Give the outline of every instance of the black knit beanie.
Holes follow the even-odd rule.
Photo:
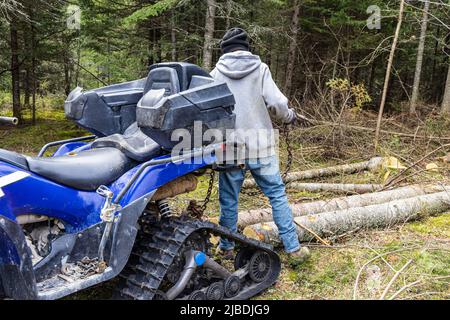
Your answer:
[[[234,51],[238,50],[242,50],[249,51],[250,47],[247,33],[243,29],[239,28],[232,28],[226,32],[220,44],[221,49],[224,54]]]

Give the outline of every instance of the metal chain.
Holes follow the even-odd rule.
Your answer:
[[[285,124],[283,128],[283,135],[285,140],[287,153],[287,161],[285,170],[282,175],[282,179],[285,180],[286,177],[290,171],[292,166],[293,158],[292,148],[290,140],[290,134],[289,125]]]
[[[293,160],[292,146],[291,145],[288,125],[284,125],[283,130],[283,134],[286,145],[287,155],[287,160],[286,167],[282,175],[282,179],[284,180],[291,169]],[[215,171],[211,171],[209,183],[207,193],[201,207],[196,210],[201,214],[203,214],[207,207],[211,199],[212,192],[214,184],[215,178]],[[258,189],[255,191],[247,191],[243,189],[241,192],[249,196],[255,196],[260,194],[260,190]]]
[[[202,213],[206,210],[207,206],[210,201],[211,196],[214,184],[215,178],[215,171],[212,170],[210,174],[210,178],[207,192],[206,196],[200,209]]]
[[[102,273],[104,270],[105,266],[101,266],[99,262],[98,258],[93,258],[86,257],[74,263],[70,263],[64,264],[61,268],[61,272],[63,272],[59,276],[65,280],[70,282],[74,280],[79,278],[83,279],[95,274]]]

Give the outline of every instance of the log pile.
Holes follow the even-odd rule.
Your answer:
[[[327,244],[326,238],[335,238],[360,229],[387,227],[419,218],[423,216],[432,215],[450,211],[450,186],[436,185],[411,185],[385,191],[385,186],[377,184],[347,184],[325,183],[300,183],[299,180],[312,179],[336,175],[349,174],[365,171],[377,171],[381,168],[398,170],[404,168],[396,158],[392,157],[383,158],[376,157],[367,161],[324,168],[288,173],[284,179],[287,190],[318,192],[351,193],[356,195],[306,203],[299,203],[291,205],[297,232],[300,241],[307,242],[315,239]],[[278,231],[273,219],[271,209],[257,209],[240,212],[238,218],[238,227],[248,236],[273,244],[279,244]],[[252,188],[257,186],[254,179],[245,179],[243,188]]]
[[[386,227],[416,219],[422,216],[437,214],[450,210],[450,186],[431,185],[427,186],[417,186],[413,185],[390,190],[365,194],[306,203],[295,204],[291,206],[297,231],[300,241],[310,241],[314,239],[331,238],[361,229]],[[272,217],[270,209],[259,209],[239,212],[238,225],[246,235],[275,245],[279,244],[278,231]]]
[[[293,216],[296,217],[307,215],[312,215],[320,213],[348,209],[354,207],[362,207],[384,203],[400,199],[404,199],[444,191],[450,191],[450,187],[446,187],[437,185],[421,186],[411,186],[401,187],[396,189],[362,195],[356,195],[306,203],[295,204],[291,205]],[[257,209],[253,210],[243,211],[239,213],[238,225],[241,229],[247,226],[254,224],[272,221],[271,209]]]

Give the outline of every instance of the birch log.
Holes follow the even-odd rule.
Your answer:
[[[313,192],[318,192],[327,191],[341,193],[354,193],[361,194],[373,192],[380,190],[384,187],[378,184],[346,184],[324,183],[298,183],[294,182],[289,184],[286,188],[290,190],[304,191]]]
[[[341,165],[325,168],[313,169],[304,171],[296,172],[292,172],[287,175],[284,180],[285,183],[289,183],[295,181],[316,178],[320,177],[337,175],[342,174],[349,174],[359,172],[366,170],[374,171],[378,169],[382,164],[384,159],[381,157],[376,157],[367,161],[349,164]],[[252,179],[246,179],[243,184],[243,188],[251,188],[256,187],[256,182]]]
[[[298,225],[296,227],[299,240],[303,242],[310,241],[315,238],[306,228],[312,231],[321,237],[329,237],[341,235],[355,230],[382,227],[386,227],[416,219],[423,215],[429,215],[441,213],[450,209],[450,194],[447,192],[441,192],[411,198],[392,201],[387,203],[362,207],[357,207],[338,211],[321,213],[316,215],[311,215],[293,218]],[[244,229],[244,233],[248,236],[254,237],[265,242],[275,244],[279,243],[277,228],[273,222],[249,226]],[[307,228],[299,227],[303,226]]]
[[[447,187],[435,185],[425,186],[416,186],[412,185],[391,190],[361,195],[356,195],[306,203],[293,204],[291,207],[294,217],[316,214],[323,212],[348,209],[352,207],[361,207],[389,202],[395,200],[408,198],[431,193],[440,192],[446,190],[450,193],[450,186]],[[271,209],[257,209],[253,210],[245,211],[239,213],[238,225],[241,229],[247,226],[259,223],[268,222],[273,220]]]

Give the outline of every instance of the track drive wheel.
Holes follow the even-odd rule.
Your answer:
[[[224,291],[225,297],[229,298],[233,298],[234,297],[240,292],[241,288],[241,282],[239,277],[235,276],[230,276],[225,280],[224,285]]]
[[[224,297],[224,284],[221,280],[221,282],[216,282],[210,285],[207,290],[206,292],[206,296],[207,300],[222,300]]]
[[[264,281],[268,279],[272,272],[272,265],[270,257],[266,252],[262,251],[258,251],[254,253],[249,262],[249,277],[255,282],[259,283]]]
[[[206,294],[202,291],[198,290],[193,292],[189,295],[188,301],[189,300],[206,300]]]
[[[253,251],[247,248],[241,248],[237,253],[235,257],[234,264],[235,271],[236,270],[238,270],[245,266],[248,263],[252,256]]]

